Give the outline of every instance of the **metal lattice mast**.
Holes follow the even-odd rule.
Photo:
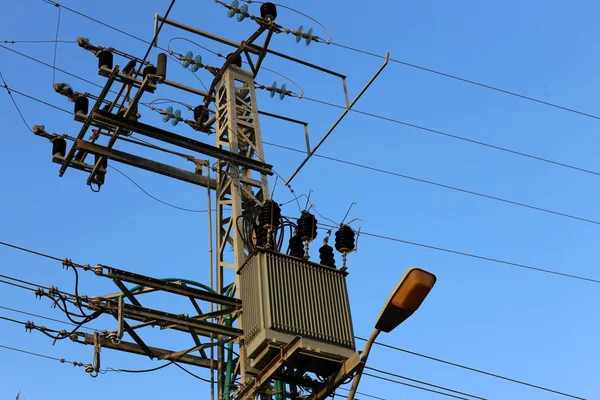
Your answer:
[[[223,291],[223,276],[224,268],[231,268],[237,271],[247,258],[248,246],[244,242],[238,222],[243,213],[251,213],[254,208],[269,198],[268,182],[266,173],[254,171],[232,161],[217,160],[217,232],[216,236],[217,272],[217,289]],[[216,116],[216,144],[219,148],[244,157],[264,162],[264,157],[254,85],[254,79],[251,73],[231,64],[227,69],[216,86],[215,94]],[[245,377],[245,357],[242,356],[240,368],[243,381]],[[233,249],[233,255],[229,250],[228,243]],[[223,370],[218,375],[223,377]],[[238,282],[236,274],[236,287]]]

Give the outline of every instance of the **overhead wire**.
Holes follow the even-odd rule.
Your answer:
[[[600,221],[590,219],[574,215],[540,207],[499,197],[440,183],[395,172],[371,166],[320,154],[315,153],[314,156],[320,158],[368,170],[418,182],[427,184],[484,198],[535,210],[592,224],[600,225]],[[304,154],[306,151],[274,143],[264,141],[262,143],[275,147]]]
[[[61,11],[60,7],[57,7],[58,15],[57,19],[57,23],[55,39],[54,47],[53,62],[53,77],[52,81],[53,85],[55,83],[56,67],[57,52],[58,46],[58,41],[59,31],[61,19]]]
[[[9,311],[42,319],[50,321],[64,324],[74,326],[78,326],[78,324],[70,323],[72,322],[57,319],[45,316],[38,314],[28,312],[21,310],[8,307],[0,305],[0,309],[3,309]],[[91,331],[95,331],[102,332],[100,330],[86,326],[81,326],[81,328]]]
[[[29,351],[18,348],[13,347],[0,344],[0,348],[1,348],[18,352],[43,358],[58,361],[61,363],[65,363],[72,364],[77,366],[81,366],[84,364],[77,362],[72,362],[67,360],[63,358],[59,358],[46,355]]]
[[[600,172],[557,161],[515,150],[472,139],[435,129],[430,128],[388,117],[352,108],[348,111],[359,114],[405,126],[447,137],[470,143],[519,156],[550,164],[566,168],[593,175],[600,176]],[[340,109],[346,109],[346,107],[333,103],[304,96],[303,99]]]
[[[521,94],[513,91],[511,91],[487,84],[454,75],[430,68],[425,67],[415,64],[392,58],[388,58],[390,62],[400,64],[412,68],[441,76],[466,83],[512,96],[565,111],[587,117],[600,120],[600,116],[595,115],[575,109]],[[385,59],[385,56],[338,43],[332,42],[331,44],[335,46],[374,57],[381,59]]]
[[[542,157],[502,147],[468,138],[410,123],[384,116],[352,108],[350,111],[356,113],[406,126],[474,144],[505,152],[524,157],[562,167],[567,168],[594,175],[600,176],[600,172],[595,171]],[[65,9],[121,33],[140,41],[150,44],[150,42],[130,34],[120,29],[89,16],[85,14],[49,0],[42,0],[45,2]],[[346,107],[332,103],[304,96],[302,98],[329,106],[341,109],[345,109]],[[600,117],[555,105],[548,103],[547,104],[583,115],[589,116],[600,120]],[[364,53],[381,58],[385,57],[372,53],[366,52]],[[401,60],[392,60],[390,61],[401,63]],[[168,53],[168,49],[160,48]],[[338,45],[336,43],[331,44]],[[537,101],[543,103],[542,101]]]
[[[375,345],[390,349],[408,354],[440,363],[463,369],[495,378],[514,383],[536,389],[579,400],[586,400],[582,397],[579,397],[575,395],[553,389],[512,378],[480,369],[467,366],[466,365],[453,362],[406,349],[381,342],[375,341]],[[366,338],[355,336],[355,338],[366,342]]]
[[[458,396],[450,393],[447,393],[433,389],[412,384],[396,380],[365,372],[363,372],[363,376],[368,376],[373,378],[386,381],[405,386],[433,393],[440,395],[463,400],[470,400],[469,398],[465,397]]]
[[[368,370],[380,373],[386,375],[412,382],[420,384],[438,389],[444,390],[458,395],[462,395],[481,400],[487,400],[486,398],[474,395],[464,392],[448,388],[443,386],[437,385],[427,382],[411,378],[373,367],[365,366],[365,370]]]

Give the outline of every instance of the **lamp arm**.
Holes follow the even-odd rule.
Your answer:
[[[347,400],[353,400],[355,395],[361,378],[363,373],[364,367],[365,366],[372,347],[379,334],[382,332],[378,329],[374,329],[367,341],[364,349],[361,356],[361,366],[354,377],[351,388],[347,397]]]

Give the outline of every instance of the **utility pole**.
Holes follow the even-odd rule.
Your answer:
[[[90,298],[86,296],[64,299],[79,307],[87,307],[91,314],[84,313],[86,322],[107,313],[117,320],[116,330],[90,335],[75,330],[67,334],[73,341],[94,346],[94,362],[87,368],[92,377],[100,373],[100,348],[107,348],[209,369],[215,373],[218,399],[230,400],[269,399],[323,399],[364,366],[355,347],[346,281],[346,255],[355,250],[355,231],[341,222],[335,238],[335,247],[342,254],[343,266],[336,268],[331,246],[324,242],[319,263],[309,261],[309,244],[317,237],[317,219],[305,209],[295,222],[282,215],[278,204],[270,198],[268,179],[275,171],[265,160],[259,114],[305,125],[307,157],[286,183],[290,182],[385,67],[388,59],[352,102],[348,99],[345,75],[268,48],[274,34],[291,34],[307,43],[329,43],[301,27],[293,31],[275,23],[278,8],[272,3],[262,3],[259,16],[250,15],[247,5],[229,4],[218,1],[232,18],[253,20],[259,28],[244,41],[238,43],[169,19],[168,14],[174,2],[164,16],[156,15],[153,45],[157,44],[162,27],[166,25],[202,36],[233,49],[221,67],[208,66],[190,53],[174,57],[193,72],[203,68],[212,74],[213,81],[207,92],[169,80],[167,74],[167,60],[174,54],[159,53],[155,65],[144,59],[79,38],[78,44],[98,57],[98,73],[108,80],[98,96],[77,92],[67,84],[55,84],[55,90],[73,100],[75,119],[83,124],[77,136],[50,134],[42,124],[35,127],[34,133],[53,141],[52,160],[60,165],[60,177],[70,168],[88,173],[87,184],[98,191],[106,181],[108,163],[119,162],[206,188],[216,197],[216,221],[208,217],[209,231],[215,233],[209,244],[214,261],[209,263],[211,282],[207,285],[185,279],[165,280],[102,265],[88,266],[65,261],[65,266],[111,279],[119,289],[118,293]],[[258,110],[256,89],[270,90],[271,95],[301,97],[282,86],[260,84],[255,80],[267,56],[281,58],[341,79],[346,109],[312,149],[305,122]],[[160,90],[162,84],[199,96],[193,119],[186,119],[171,107],[157,111],[174,126],[182,122],[195,131],[216,135],[214,145],[144,123],[138,112],[142,98]],[[149,325],[184,332],[191,337],[194,343],[182,351],[149,346],[142,336]],[[144,307],[140,299],[155,291],[188,298],[193,309],[192,316]],[[113,148],[122,140],[185,158],[194,165],[191,171]],[[114,55],[128,60],[124,69],[113,63]],[[286,228],[290,230],[288,252],[282,247]],[[57,300],[62,294],[42,291],[41,295]],[[177,146],[177,151],[163,149],[161,143]],[[152,145],[138,140],[139,135],[153,140]],[[67,152],[67,139],[74,142]]]

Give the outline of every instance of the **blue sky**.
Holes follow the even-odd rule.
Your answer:
[[[437,285],[421,309],[397,330],[380,338],[385,343],[588,398],[599,398],[600,385],[596,377],[600,356],[596,335],[599,325],[596,308],[600,295],[595,284],[362,235],[357,253],[348,256],[348,281],[356,334],[366,338],[386,297],[406,268],[417,265],[438,275]],[[326,2],[284,2],[318,20],[330,30],[334,42],[392,57],[596,115],[600,60],[592,44],[600,32],[596,20],[600,5],[592,1],[426,1]],[[0,95],[4,135],[0,149],[1,215],[0,240],[90,264],[100,263],[157,277],[180,277],[208,281],[207,214],[178,211],[152,200],[121,175],[110,170],[101,193],[92,193],[85,184],[85,176],[72,169],[59,179],[49,143],[27,131],[4,89]],[[357,203],[350,214],[366,232],[597,279],[598,224],[571,219],[313,157],[292,183],[296,194],[313,193],[311,199],[321,214],[340,222],[352,201]],[[351,112],[319,150],[320,154],[589,219],[600,220],[596,176]],[[597,120],[391,62],[357,105],[356,109],[599,172]],[[21,389],[24,399],[84,397],[93,400],[126,393],[132,397],[207,396],[207,386],[173,367],[146,374],[109,373],[93,380],[81,369],[2,349],[0,397],[9,399]],[[376,346],[370,366],[491,399],[553,399],[557,396]],[[352,98],[382,63],[379,59],[324,44],[298,45],[291,36],[277,35],[271,47],[346,74]],[[152,0],[139,4],[109,0],[94,3],[65,0],[64,4],[150,41],[155,12],[163,13],[169,2]],[[0,40],[53,40],[56,32],[58,9],[39,0],[6,2]],[[0,70],[10,87],[70,110],[71,104],[52,90],[52,70],[0,47]],[[224,8],[208,0],[177,0],[171,18],[233,40],[243,40],[254,30],[253,22],[228,19]],[[0,274],[72,291],[74,277],[57,263],[4,247],[0,249]],[[55,344],[39,333],[25,334],[23,327],[2,320],[1,344],[87,364],[92,358],[92,348],[65,342]],[[259,108],[309,122],[311,141],[315,143],[342,111],[295,97],[281,101],[259,91]],[[206,210],[206,190],[124,166],[116,166],[154,196],[185,208]],[[71,41],[83,35],[93,42],[142,56],[147,47],[136,40],[63,10],[58,39]],[[308,97],[343,105],[343,93],[336,79],[269,56],[263,65],[296,81]],[[29,125],[44,124],[49,132],[76,134],[80,126],[67,114],[14,94]],[[56,66],[101,84],[94,57],[71,43],[58,45]],[[0,305],[62,319],[62,313],[26,291],[3,284]],[[365,377],[359,391],[389,399],[434,399],[438,395]],[[298,126],[261,118],[264,141],[303,149],[303,130]],[[266,160],[286,179],[298,166],[303,155],[265,145]],[[102,361],[105,367],[136,369],[160,365],[136,356],[103,350]],[[0,44],[52,64],[54,44]],[[92,296],[117,291],[112,282],[85,274],[80,290]],[[281,8],[277,22],[292,29],[302,24],[325,36],[314,22]],[[166,27],[158,43],[164,47],[171,38],[184,36],[223,54],[230,49]],[[222,60],[187,42],[175,39],[170,45],[176,52],[201,54],[206,64],[217,65]],[[185,347],[181,335],[150,331],[153,344],[177,350]],[[201,89],[199,81],[173,62],[169,65],[169,78]],[[98,93],[98,88],[57,72],[56,81],[70,83],[77,91]],[[167,97],[194,104],[198,99],[163,88],[152,98]],[[56,323],[1,310],[0,315],[57,327]],[[261,71],[256,81],[266,85],[285,80],[269,71]],[[212,144],[214,139],[179,126],[172,130]],[[143,121],[170,129],[156,114],[144,109]],[[294,197],[278,182],[274,199],[283,203]],[[101,329],[116,329],[108,317],[89,325]],[[292,202],[283,209],[285,215],[298,217],[298,207]],[[210,83],[208,72],[199,74],[205,85]],[[159,155],[166,163],[178,161]]]

